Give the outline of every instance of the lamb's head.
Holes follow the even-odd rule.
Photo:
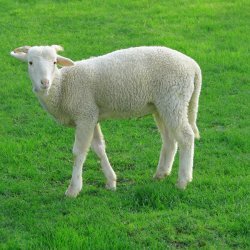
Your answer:
[[[12,56],[20,60],[28,63],[28,69],[29,75],[32,81],[33,87],[34,92],[42,92],[47,91],[50,87],[56,74],[58,71],[57,64],[64,66],[70,66],[75,65],[73,61],[67,58],[61,56],[57,54],[58,51],[62,51],[64,49],[58,45],[53,45],[51,46],[32,46],[34,47],[26,46],[20,47],[11,52]]]

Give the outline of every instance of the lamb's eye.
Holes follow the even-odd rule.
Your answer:
[[[57,64],[56,60],[55,62],[54,60],[54,64]]]
[[[29,65],[32,65],[34,63],[31,61],[29,61]]]

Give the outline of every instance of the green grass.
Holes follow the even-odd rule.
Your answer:
[[[0,249],[166,249],[187,248],[196,249],[202,247],[206,249],[250,249],[249,234],[250,216],[249,211],[249,120],[249,18],[250,8],[249,1],[201,1],[114,1],[29,1],[25,0],[15,1],[0,0],[0,52],[1,56],[0,95]],[[186,191],[182,192],[176,189],[178,156],[175,161],[172,175],[163,181],[153,181],[152,177],[156,168],[161,144],[157,129],[151,117],[119,121],[104,121],[102,126],[106,141],[109,158],[118,176],[118,188],[116,192],[111,192],[104,189],[104,178],[95,154],[90,152],[84,168],[84,188],[77,199],[70,199],[63,196],[70,179],[72,160],[71,152],[74,136],[74,131],[56,124],[39,105],[31,90],[31,84],[27,74],[27,66],[10,57],[9,53],[13,48],[24,45],[43,45],[46,44],[62,44],[65,48],[63,55],[75,60],[103,54],[117,49],[143,45],[163,45],[182,51],[195,59],[201,66],[203,73],[203,84],[199,112],[198,124],[202,139],[196,142],[195,157],[194,179]]]

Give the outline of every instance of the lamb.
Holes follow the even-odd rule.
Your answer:
[[[152,114],[160,131],[163,143],[157,168],[154,178],[161,179],[170,175],[178,144],[180,152],[180,159],[177,186],[181,189],[185,189],[188,183],[192,181],[194,146],[194,138],[199,138],[199,133],[196,123],[198,107],[198,101],[201,89],[201,70],[197,63],[189,57],[177,51],[164,47],[151,46],[147,47],[138,47],[119,50],[105,55],[74,62],[70,59],[56,54],[64,49],[58,45],[50,46],[26,46],[17,48],[10,53],[15,58],[28,63],[28,71],[33,85],[33,89],[41,104],[56,120],[64,125],[76,127],[75,140],[73,148],[74,163],[71,181],[65,195],[72,197],[76,197],[82,189],[82,167],[85,160],[90,146],[100,159],[102,168],[107,181],[106,185],[107,189],[116,189],[116,175],[111,166],[105,150],[105,143],[99,122],[105,119],[137,117]],[[63,67],[58,69],[57,64]]]

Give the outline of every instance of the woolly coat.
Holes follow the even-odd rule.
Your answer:
[[[195,82],[200,84],[201,78],[201,72],[197,63],[189,57],[181,53],[171,49],[163,47],[138,47],[120,50],[101,56],[88,59],[76,62],[74,66],[70,67],[64,67],[58,70],[52,84],[48,94],[42,97],[38,93],[38,97],[43,106],[62,124],[70,126],[75,126],[83,120],[89,120],[97,122],[104,119],[111,118],[125,118],[143,116],[152,113],[157,113],[167,120],[175,120],[174,124],[181,120],[177,118],[186,114],[192,96],[195,91]],[[197,93],[201,86],[197,86]]]

